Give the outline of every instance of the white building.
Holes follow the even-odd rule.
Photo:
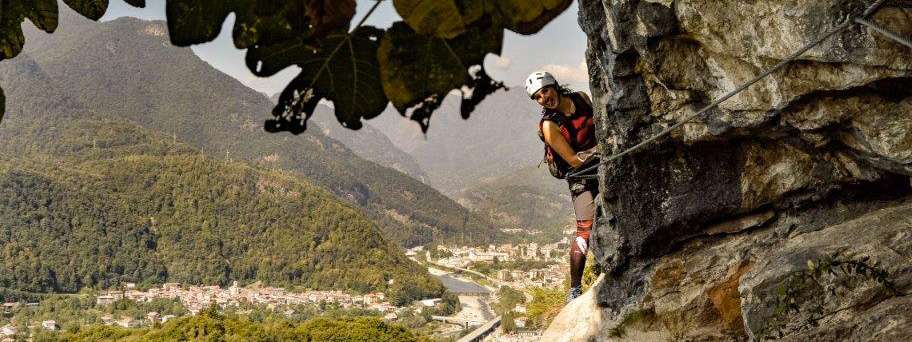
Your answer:
[[[526,251],[526,256],[527,258],[531,258],[533,259],[537,257],[539,249],[539,247],[537,243],[529,243],[526,248],[525,253]]]
[[[97,305],[107,305],[112,304],[116,301],[114,296],[110,295],[101,295],[97,297],[96,302]]]
[[[139,322],[132,319],[133,318],[127,317],[122,317],[122,319],[117,321],[116,320],[116,324],[122,327],[127,328],[135,328],[140,326]]]
[[[42,328],[43,328],[50,331],[54,331],[58,330],[58,326],[55,320],[46,320],[42,322]]]
[[[17,334],[17,330],[13,325],[9,324],[8,325],[1,327],[0,328],[0,336],[11,337],[16,335]]]
[[[432,299],[425,299],[420,301],[423,306],[428,307],[432,307],[436,305],[438,303],[442,302],[442,299],[440,298],[434,298]]]
[[[158,312],[156,312],[152,311],[154,312],[149,312],[146,316],[146,317],[149,321],[150,324],[153,325],[158,322],[159,322],[160,316]]]

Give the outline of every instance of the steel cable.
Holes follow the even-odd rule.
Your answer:
[[[834,29],[811,42],[787,57],[783,60],[734,90],[717,99],[697,112],[686,116],[679,122],[663,130],[657,134],[619,153],[613,155],[602,161],[584,169],[567,174],[567,179],[593,179],[597,177],[596,175],[587,175],[603,163],[609,163],[638,150],[647,145],[668,134],[687,123],[692,119],[716,107],[723,102],[745,90],[752,85],[799,58],[806,52],[822,43],[832,36],[854,25],[858,19],[868,17],[877,11],[887,0],[878,0],[864,11],[859,18],[848,18]]]
[[[909,40],[879,26],[874,23],[863,18],[855,18],[854,20],[855,22],[866,26],[897,42],[906,46],[912,49],[912,41]]]

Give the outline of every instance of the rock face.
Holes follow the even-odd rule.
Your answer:
[[[835,35],[775,73],[650,146],[599,169],[608,216],[598,223],[591,246],[607,278],[595,288],[601,322],[596,334],[561,335],[557,323],[547,336],[565,339],[608,339],[623,331],[655,334],[678,340],[758,340],[781,338],[788,340],[899,340],[912,338],[909,294],[912,289],[912,201],[912,49],[899,45],[860,25]],[[607,155],[621,151],[676,123],[786,58],[793,52],[839,25],[847,16],[860,14],[872,1],[583,0],[580,4],[580,24],[589,39],[588,62],[602,150]],[[901,35],[912,36],[912,1],[897,1],[881,8],[870,19]]]

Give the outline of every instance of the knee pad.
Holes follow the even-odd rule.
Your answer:
[[[576,248],[581,254],[586,255],[587,253],[588,245],[588,241],[582,237],[578,235],[575,239],[575,242]]]
[[[588,246],[588,241],[590,234],[591,228],[593,224],[593,220],[577,220],[577,228],[576,235],[574,243],[579,252],[583,254],[583,255],[587,254]]]

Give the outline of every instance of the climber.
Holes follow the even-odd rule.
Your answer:
[[[572,171],[597,161],[595,131],[592,104],[588,95],[583,92],[574,92],[565,86],[561,86],[549,72],[535,71],[525,81],[525,89],[532,99],[542,106],[542,115],[539,125],[539,136],[545,144],[545,160],[553,176],[563,179]],[[568,179],[569,187],[576,218],[576,232],[570,247],[570,267],[571,285],[568,302],[581,294],[581,282],[587,255],[590,231],[595,220],[596,210],[595,199],[598,194],[598,182],[592,179]]]

